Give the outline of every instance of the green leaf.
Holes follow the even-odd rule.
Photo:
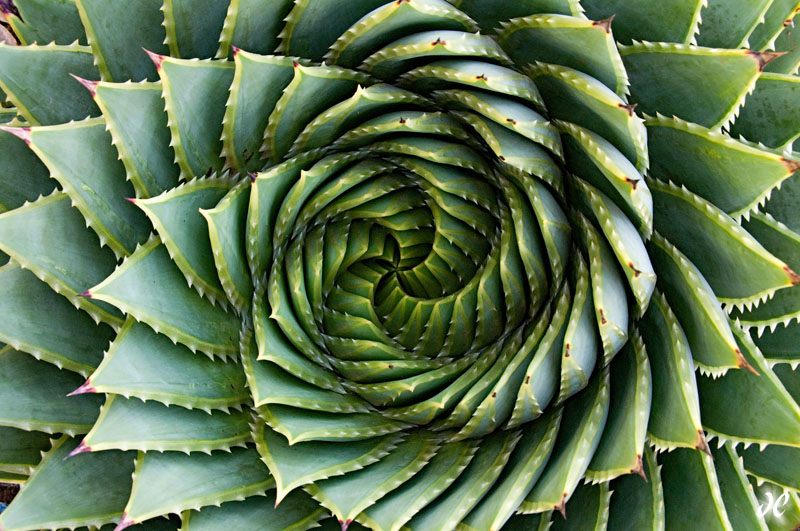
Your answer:
[[[319,66],[304,66],[294,62],[294,78],[284,89],[271,114],[265,131],[262,151],[273,163],[277,163],[288,154],[293,144],[309,122],[324,110],[350,96],[360,84],[367,84],[370,80],[369,76],[355,71],[325,65]]]
[[[106,325],[97,325],[88,314],[77,309],[64,298],[57,294],[32,274],[13,264],[9,264],[0,268],[0,315],[0,340],[59,367],[87,376],[101,360],[103,351],[114,336],[114,331]],[[48,330],[45,335],[41,330]]]
[[[443,531],[452,531],[458,524],[486,494],[501,474],[520,438],[520,432],[497,431],[482,440],[469,464],[452,484],[436,499],[436,503],[430,504],[415,515],[405,526],[410,529],[435,529]]]
[[[749,48],[748,38],[759,24],[762,18],[773,2],[772,0],[735,0],[725,4],[717,2],[710,2],[701,12],[702,23],[697,38],[697,43],[703,46],[718,48]]]
[[[118,257],[131,254],[137,244],[145,240],[150,230],[147,218],[124,198],[134,196],[134,189],[125,179],[126,172],[111,141],[102,117],[68,124],[17,130],[25,137],[30,147],[45,164],[86,220],[87,224],[99,235],[101,245],[108,245]]]
[[[265,496],[254,496],[241,501],[226,502],[218,507],[208,506],[199,511],[187,511],[182,514],[183,531],[215,531],[223,528],[229,531],[250,531],[257,528],[266,531],[300,531],[317,526],[319,521],[329,514],[308,495],[300,490],[289,495],[277,507],[275,493],[270,492]]]
[[[510,19],[528,15],[532,13],[540,12],[579,16],[583,14],[583,9],[577,0],[519,0],[511,4],[504,0],[453,0],[453,4],[478,22],[482,32],[488,34],[498,30],[499,23]]]
[[[643,457],[648,420],[650,416],[652,397],[652,378],[649,363],[643,341],[636,331],[620,354],[621,359],[611,365],[611,387],[608,419],[596,451],[587,469],[586,477],[593,482],[605,482],[624,474],[633,473],[644,474]]]
[[[692,357],[686,337],[675,316],[662,295],[657,293],[641,322],[641,334],[644,340],[652,371],[652,406],[648,426],[648,435],[654,445],[660,449],[669,449],[681,447],[708,449],[700,420],[700,407]],[[746,371],[731,371],[735,373],[743,373]]]
[[[162,332],[175,342],[180,342],[191,349],[222,357],[235,355],[238,351],[239,320],[233,315],[203,299],[188,285],[180,271],[170,259],[167,250],[157,238],[153,237],[122,264],[113,274],[89,291],[88,295],[116,306],[139,321],[146,323],[158,332]]]
[[[117,328],[122,324],[122,315],[111,306],[77,296],[91,286],[101,281],[114,270],[116,263],[113,253],[108,249],[101,248],[97,236],[85,226],[85,221],[78,211],[71,207],[69,197],[65,194],[57,192],[49,196],[0,215],[0,247],[19,264],[33,273],[49,285],[51,289],[69,299],[75,306],[88,312],[96,320],[101,320]]]
[[[174,148],[177,162],[181,171],[180,177],[184,180],[218,171],[222,168],[223,160],[220,156],[222,147],[221,136],[223,128],[222,123],[229,89],[234,73],[233,64],[223,61],[178,59],[153,55],[162,84],[162,89],[171,137],[170,145]]]
[[[800,491],[800,466],[798,466],[800,452],[797,448],[775,445],[770,445],[763,449],[753,446],[740,451],[743,461],[743,466],[747,473],[759,480],[764,480],[776,485],[796,491]]]
[[[787,24],[775,42],[775,51],[780,52],[786,52],[786,54],[771,61],[765,68],[765,72],[770,72],[788,74],[797,74],[800,63],[800,32],[795,32],[793,24]]]
[[[35,359],[31,356],[14,350],[7,346],[0,353],[0,397],[4,406],[0,414],[0,425],[27,430],[35,430],[50,433],[65,433],[71,435],[78,433],[86,433],[91,427],[97,417],[98,409],[102,401],[100,397],[67,397],[68,393],[80,385],[81,377],[71,372],[58,369],[52,365]]]
[[[351,26],[373,10],[385,4],[387,0],[353,0],[343,4],[337,0],[297,0],[289,14],[285,19],[286,23],[279,36],[282,41],[276,52],[288,55],[293,55],[307,58],[313,61],[321,61],[330,46]]]
[[[68,73],[86,79],[98,79],[99,75],[93,63],[93,58],[89,47],[73,44],[65,46],[52,45],[42,46],[16,46],[0,45],[0,88],[30,125],[52,125],[99,115],[99,110],[93,102],[90,94],[75,80],[70,78]]]
[[[522,437],[512,453],[510,459],[496,482],[489,491],[463,520],[459,527],[472,530],[501,529],[512,515],[541,475],[551,455],[562,418],[560,410],[556,410],[534,422],[525,425],[522,429]]]
[[[362,469],[345,475],[317,481],[305,487],[306,491],[325,507],[330,510],[345,528],[365,509],[387,494],[415,476],[431,459],[435,455],[440,444],[438,438],[429,433],[417,432],[401,443],[381,460]]]
[[[661,473],[664,495],[666,529],[674,529],[695,528],[713,530],[719,529],[729,531],[733,530],[727,514],[720,490],[712,457],[694,449],[679,448],[671,451],[659,454],[658,461],[662,467]],[[691,512],[686,508],[691,507]]]
[[[219,36],[226,18],[230,0],[207,0],[203,1],[193,0],[165,0],[162,7],[164,15],[164,26],[166,34],[166,42],[171,56],[186,58],[209,58],[214,56],[219,46]]]
[[[751,49],[760,50],[772,47],[775,40],[787,25],[789,25],[800,8],[800,3],[796,0],[774,0],[764,15],[764,22],[755,28],[749,40]]]
[[[665,0],[658,2],[631,2],[627,0],[581,0],[581,5],[585,8],[587,16],[594,20],[602,20],[614,16],[612,27],[616,41],[627,44],[634,40],[639,41],[644,40],[654,42],[658,41],[684,43],[692,42],[701,20],[701,8],[705,5],[705,0]]]
[[[125,167],[127,179],[131,181],[138,197],[143,198],[152,197],[176,186],[178,182],[179,169],[174,160],[174,153],[170,145],[170,137],[167,125],[167,117],[161,95],[161,87],[159,83],[114,84],[102,82],[94,85],[94,99],[102,112],[113,143],[117,150]]]
[[[659,233],[655,233],[648,244],[648,249],[659,278],[658,286],[662,289],[671,307],[675,309],[677,318],[686,334],[694,362],[704,372],[719,375],[734,367],[747,368],[746,363],[739,350],[728,323],[728,319],[711,287],[694,264],[682,253]]]
[[[220,34],[217,58],[227,58],[232,46],[252,52],[266,54],[275,50],[279,43],[279,34],[285,19],[293,3],[291,0],[280,0],[272,1],[266,4],[261,0],[230,0],[221,33],[212,31],[212,35]],[[189,57],[197,57],[195,54]]]
[[[356,471],[380,460],[390,453],[403,438],[398,435],[389,435],[344,443],[315,441],[299,442],[290,445],[284,436],[275,431],[267,425],[260,422],[256,426],[253,434],[259,454],[275,479],[277,490],[276,503],[280,503],[290,492],[297,488],[315,481]],[[311,460],[308,456],[315,456]]]
[[[172,513],[178,514],[187,509],[199,509],[208,505],[214,505],[233,500],[242,500],[249,496],[263,494],[275,484],[254,448],[234,448],[229,452],[218,451],[207,455],[199,453],[187,454],[176,452],[158,452],[139,453],[136,463],[132,490],[119,529],[156,517]]]
[[[766,72],[761,74],[753,92],[747,97],[745,104],[731,128],[731,135],[740,136],[752,141],[762,143],[771,148],[782,149],[789,147],[800,135],[800,111],[800,79],[794,75],[775,74]]]
[[[387,418],[378,413],[345,413],[339,414],[322,411],[313,411],[277,404],[259,407],[260,414],[272,428],[286,437],[291,445],[305,441],[357,441],[400,431],[410,427],[406,424]]]
[[[45,456],[41,464],[25,484],[12,503],[0,516],[0,526],[8,531],[67,528],[73,528],[84,525],[100,526],[107,523],[115,522],[120,518],[131,488],[131,476],[133,469],[134,453],[114,451],[86,454],[65,459],[78,444],[78,439],[61,436]]]
[[[427,30],[451,30],[474,31],[478,28],[469,17],[443,0],[427,0],[423,2],[389,2],[367,14],[342,34],[330,47],[324,58],[328,62],[344,67],[355,68],[367,57],[382,47],[401,37]]]
[[[42,458],[42,454],[51,447],[51,440],[48,434],[37,431],[31,431],[10,427],[2,426],[0,430],[0,435],[5,444],[0,450],[0,469],[5,472],[17,473],[27,475],[32,469],[38,465]]]
[[[609,488],[607,483],[595,484],[584,483],[578,486],[566,506],[565,512],[569,513],[569,519],[559,516],[554,516],[552,529],[556,531],[561,530],[605,530],[609,516],[609,504],[612,493]]]
[[[660,475],[660,467],[656,462],[655,456],[650,447],[646,446],[643,453],[642,473],[647,479],[646,483],[641,477],[634,474],[623,475],[612,481],[610,487],[613,492],[609,508],[608,530],[612,531],[633,529],[638,530],[663,531],[665,524],[665,511],[663,493],[663,488]]]
[[[651,161],[650,176],[684,186],[697,195],[711,202],[718,208],[736,218],[757,208],[783,181],[791,176],[799,162],[789,160],[776,153],[733,139],[726,135],[674,118],[657,117],[646,120]],[[770,128],[777,128],[776,123],[771,121]]]
[[[313,410],[327,411],[336,413],[343,412],[366,412],[372,410],[368,403],[351,394],[343,394],[318,387],[284,370],[275,363],[257,360],[258,350],[256,341],[251,341],[249,349],[242,352],[242,361],[255,408],[267,404],[280,404]]]
[[[727,443],[711,452],[714,458],[714,465],[726,511],[734,529],[759,529],[763,531],[767,531],[767,527],[763,517],[759,503],[748,481],[740,458],[731,444]],[[783,461],[784,466],[793,462],[790,460]]]
[[[144,49],[157,53],[168,53],[168,47],[164,44],[165,38],[161,0],[143,0],[136,2],[110,3],[103,0],[75,0],[90,45],[103,81],[140,81],[146,79],[155,80],[157,75],[153,64],[149,61]]]
[[[598,445],[608,417],[609,399],[609,369],[602,369],[583,392],[565,405],[562,422],[554,447],[553,452],[541,476],[520,505],[519,511],[525,513],[540,512],[555,508],[564,513],[565,505],[575,490],[580,480],[584,475]]]
[[[800,352],[798,352],[796,347],[800,338],[800,326],[796,323],[790,323],[781,326],[769,327],[765,330],[761,331],[762,336],[758,336],[755,328],[751,328],[751,335],[754,341],[766,359],[770,361],[779,361],[794,362],[800,359]]]
[[[144,401],[111,395],[107,399],[94,426],[81,443],[80,451],[93,452],[111,449],[126,450],[156,451],[205,452],[210,454],[212,450],[229,450],[233,446],[244,445],[250,438],[249,423],[252,417],[248,409],[233,412],[215,411],[210,413],[197,409],[186,409],[180,406],[167,406],[155,401]]]
[[[800,407],[776,376],[747,333],[734,326],[733,331],[743,355],[750,365],[758,374],[744,370],[730,371],[718,379],[700,377],[697,382],[701,406],[703,425],[708,432],[736,442],[781,444],[800,447]]]
[[[762,245],[731,218],[712,204],[685,189],[650,179],[649,184],[654,199],[655,229],[678,248],[700,271],[716,294],[717,298],[726,303],[739,304],[759,301],[781,288],[793,285],[797,277],[786,264],[768,252]]]
[[[269,118],[284,90],[294,77],[294,59],[289,57],[273,56],[264,56],[238,51],[233,56],[235,70],[223,120],[222,139],[222,152],[226,159],[227,164],[238,169],[256,170],[261,168],[264,164],[260,157],[259,151],[264,141],[264,134]]]
[[[539,62],[556,64],[583,72],[602,83],[621,97],[627,93],[627,76],[610,29],[610,20],[600,21],[591,21],[582,16],[576,17],[551,14],[535,14],[524,18],[516,18],[507,23],[501,23],[502,30],[497,35],[498,43],[504,48],[516,65],[527,65]]]
[[[233,188],[213,209],[201,209],[200,213],[208,223],[208,230],[212,252],[218,276],[229,301],[242,313],[249,309],[251,301],[253,288],[245,248],[245,235],[250,195],[250,182],[247,180]]]
[[[165,404],[201,409],[210,414],[212,408],[227,411],[229,407],[243,404],[249,397],[242,368],[237,363],[226,363],[191,352],[187,347],[174,343],[166,336],[158,334],[148,326],[129,318],[116,337],[103,361],[82,387],[85,392],[110,393],[136,397],[142,400],[155,400]]]
[[[0,160],[0,211],[11,210],[22,206],[24,202],[36,200],[40,196],[49,194],[57,187],[57,182],[51,179],[48,169],[28,147],[24,141],[8,131],[0,129],[0,150],[4,155]]]
[[[43,45],[53,42],[60,45],[68,45],[78,40],[81,44],[86,45],[86,38],[74,0],[15,0],[14,5],[19,12],[20,18],[11,13],[5,15],[9,25],[20,39],[21,43],[26,45],[36,43]]]
[[[371,528],[397,531],[417,513],[430,504],[457,479],[472,459],[477,450],[476,441],[462,441],[443,444],[427,465],[413,477],[365,509],[355,520]]]
[[[769,483],[759,485],[756,479],[750,476],[750,485],[754,490],[761,506],[771,503],[773,503],[773,509],[775,502],[782,503],[777,512],[767,511],[764,517],[769,529],[773,531],[791,531],[796,522],[800,521],[800,496],[795,492],[783,490]]]
[[[212,301],[225,305],[226,298],[216,270],[212,248],[208,233],[208,223],[200,213],[202,209],[215,207],[235,183],[231,178],[198,178],[174,188],[154,198],[136,201],[136,205],[144,211],[157,231],[171,258],[185,276],[188,283],[196,289],[198,293]]]
[[[575,124],[599,134],[602,138],[615,147],[633,164],[639,172],[643,172],[648,168],[647,133],[641,118],[634,113],[634,106],[630,105],[611,90],[595,79],[581,72],[563,66],[538,63],[525,69],[540,89],[549,113],[563,122],[558,127],[569,132],[575,130],[564,123]],[[615,157],[613,161],[604,161],[605,164],[625,164]],[[604,142],[600,142],[600,148],[606,147]],[[629,178],[636,179],[634,174]],[[586,146],[590,149],[598,147]],[[627,170],[627,165],[622,167]]]
[[[639,105],[638,110],[651,115],[674,116],[713,129],[725,124],[732,119],[757,80],[765,60],[761,54],[747,50],[727,50],[697,47],[678,44],[641,42],[619,48],[630,79],[631,100]]]

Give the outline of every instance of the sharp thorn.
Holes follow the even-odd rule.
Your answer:
[[[593,25],[602,28],[607,33],[611,33],[611,26],[614,19],[616,15],[614,14],[606,19],[593,22]]]
[[[15,136],[23,140],[26,144],[30,145],[31,141],[31,127],[18,127],[0,126],[0,130],[2,130]]]
[[[71,457],[84,453],[91,452],[91,447],[84,442],[86,441],[81,441],[78,446],[74,449],[64,458],[65,460]]]
[[[784,55],[789,52],[762,52],[749,50],[745,53],[754,57],[759,65],[759,71],[763,71],[766,65],[775,59]]]
[[[126,528],[136,524],[134,520],[129,518],[126,512],[123,512],[122,519],[114,529],[114,531],[121,531]]]
[[[94,98],[96,92],[96,88],[100,81],[94,81],[85,79],[78,76],[70,73],[70,76],[77,81],[87,89]]]
[[[95,393],[98,391],[91,386],[90,380],[88,380],[75,390],[67,394],[66,396],[73,396],[90,393]]]
[[[150,51],[143,47],[142,48],[147,54],[153,62],[158,70],[160,70],[162,63],[164,59],[164,56]]]
[[[80,297],[88,298],[91,299],[92,297],[92,293],[91,295],[90,290],[87,290],[77,295]]]

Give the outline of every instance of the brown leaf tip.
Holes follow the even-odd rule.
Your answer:
[[[645,482],[648,482],[647,476],[644,469],[643,460],[641,454],[637,454],[635,467],[631,468],[630,472],[637,474],[642,477]]]
[[[752,50],[748,50],[746,53],[751,56],[755,58],[759,65],[759,71],[763,71],[766,65],[775,59],[782,56],[788,52],[772,52],[768,51],[762,52]]]
[[[70,74],[71,77],[77,81],[87,89],[94,98],[96,92],[96,88],[99,83],[98,81],[88,80],[80,77],[73,74]]]
[[[788,275],[790,279],[790,281],[792,285],[796,285],[800,284],[800,275],[799,275],[795,272],[788,266],[784,266],[784,270]]]
[[[31,144],[31,127],[16,127],[0,126],[0,130],[4,131],[13,135],[19,138],[24,141],[27,145]]]
[[[749,363],[743,355],[739,349],[735,349],[735,353],[739,362],[738,368],[747,370],[757,376],[760,376],[760,373],[754,368]]]
[[[602,28],[606,33],[611,33],[611,26],[614,19],[616,15],[614,14],[607,18],[603,20],[595,21],[592,23],[594,26]]]
[[[787,168],[792,174],[800,170],[800,161],[795,160],[782,157],[781,161]]]
[[[618,107],[624,110],[632,117],[638,105],[638,103],[628,104],[620,103],[619,102]]]
[[[568,494],[569,493],[565,492],[562,495],[560,502],[556,505],[555,504],[554,509],[559,511],[564,519],[566,520],[566,512],[565,507]]]
[[[147,54],[155,65],[158,71],[160,71],[165,56],[150,51],[145,48],[142,48]]]
[[[697,437],[695,445],[696,449],[700,450],[707,454],[708,456],[713,458],[706,440],[703,430],[699,429],[697,432]]]

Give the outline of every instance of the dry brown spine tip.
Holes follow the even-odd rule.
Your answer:
[[[606,19],[593,22],[593,25],[601,28],[607,33],[611,33],[611,26],[614,19],[616,15],[614,14]]]
[[[800,161],[795,160],[782,157],[781,161],[787,168],[792,174],[800,170]]]
[[[784,270],[788,275],[790,279],[790,281],[792,285],[796,285],[800,284],[800,275],[799,275],[788,266],[784,266]]]
[[[695,445],[695,448],[702,451],[706,454],[713,459],[713,455],[711,453],[708,445],[706,439],[702,430],[697,430],[697,437]]]
[[[626,177],[626,183],[627,181],[631,185],[634,190],[636,190],[638,185],[640,181],[639,179],[631,179],[628,177]]]
[[[642,458],[642,454],[637,454],[636,461],[636,465],[631,469],[631,473],[635,473],[642,477],[646,483],[648,481],[647,476],[645,472]]]
[[[760,376],[760,373],[756,369],[752,367],[743,355],[739,349],[735,349],[735,353],[739,361],[738,367],[741,369],[745,369],[757,376]]]
[[[506,120],[507,122],[513,124],[511,125],[516,125],[517,123],[517,121],[511,118],[507,118]]]
[[[566,509],[565,511],[566,500],[568,496],[568,493],[564,492],[561,499],[560,503],[554,506],[554,509],[558,510],[561,514],[564,519],[566,520]]]
[[[636,108],[638,105],[638,103],[628,104],[618,103],[618,107],[626,111],[629,115],[629,116],[633,116]]]
[[[788,52],[770,52],[768,51],[762,52],[751,50],[747,50],[745,53],[755,58],[759,65],[759,71],[763,71],[766,65],[775,59],[782,56]]]

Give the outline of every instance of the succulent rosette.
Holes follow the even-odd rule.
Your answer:
[[[800,40],[791,23],[800,6],[796,0],[725,1],[503,0],[3,0],[0,4],[18,45],[0,45],[0,86],[9,104],[0,111],[0,247],[7,262],[0,270],[0,478],[23,486],[0,520],[3,531],[64,528],[217,530],[306,529],[319,525],[380,530],[619,529],[795,529],[800,523],[800,218],[800,157],[791,147],[800,134]]]

